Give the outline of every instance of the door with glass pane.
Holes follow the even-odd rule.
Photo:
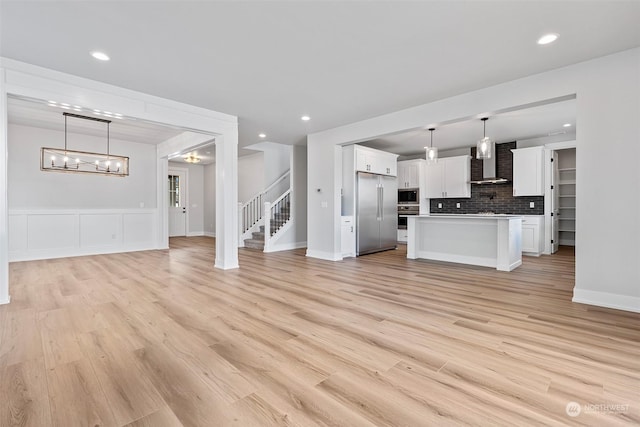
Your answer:
[[[169,223],[169,237],[186,236],[187,207],[186,198],[186,174],[181,171],[170,170],[168,177],[169,205],[168,211]]]

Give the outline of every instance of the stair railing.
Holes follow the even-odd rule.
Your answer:
[[[291,217],[291,190],[289,189],[277,199],[273,203],[265,202],[264,209],[264,225],[265,251],[269,251],[272,238],[277,234],[280,229],[290,221]]]
[[[239,242],[243,240],[243,235],[256,226],[263,219],[265,212],[264,204],[272,200],[274,191],[281,187],[290,188],[290,170],[288,170],[265,189],[255,195],[245,203],[239,203],[238,210]]]

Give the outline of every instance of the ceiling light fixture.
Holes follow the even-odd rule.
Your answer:
[[[89,173],[123,177],[129,175],[129,158],[124,156],[114,155],[110,153],[110,125],[111,121],[102,119],[74,114],[65,112],[63,113],[64,119],[64,149],[41,147],[41,171],[47,171],[66,172]],[[67,118],[69,117],[99,122],[107,124],[107,150],[106,154],[72,150],[67,149]]]
[[[302,121],[308,121],[310,120],[310,116],[306,115],[303,115],[301,118]]]
[[[571,127],[571,124],[570,123],[566,123],[562,126],[566,128],[568,127]]]
[[[106,54],[103,52],[97,51],[93,51],[92,53],[91,51],[91,56],[96,59],[102,61],[109,61],[110,59],[110,57]]]
[[[197,153],[189,153],[188,156],[183,158],[185,162],[196,164],[194,163],[199,163],[201,160],[202,159],[197,156]]]
[[[486,136],[486,121],[490,118],[486,117],[481,119],[483,122],[483,138],[478,141],[476,148],[476,159],[490,159],[492,156],[494,146],[494,142],[490,138]]]
[[[540,45],[544,45],[549,44],[557,40],[558,36],[557,34],[552,33],[544,35],[538,39],[537,43]]]
[[[266,134],[262,133],[261,132],[258,136],[261,138],[266,138]]]
[[[430,146],[426,147],[424,147],[426,151],[426,160],[430,163],[436,163],[438,159],[438,149],[437,147],[433,147],[433,132],[436,128],[429,128],[430,134]]]

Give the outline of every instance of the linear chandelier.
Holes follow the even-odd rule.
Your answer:
[[[65,128],[64,149],[44,147],[41,148],[41,170],[45,171],[87,173],[124,177],[129,175],[129,158],[124,156],[114,155],[110,153],[110,120],[97,118],[64,112],[64,124]],[[107,145],[106,153],[96,153],[67,149],[67,119],[68,117],[106,123]]]

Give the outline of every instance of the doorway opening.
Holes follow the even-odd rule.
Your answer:
[[[551,171],[549,175],[551,179],[550,194],[550,222],[550,249],[549,253],[553,254],[563,247],[567,250],[573,251],[576,243],[576,220],[577,216],[576,193],[576,146],[564,148],[556,148],[550,152],[551,162]]]

